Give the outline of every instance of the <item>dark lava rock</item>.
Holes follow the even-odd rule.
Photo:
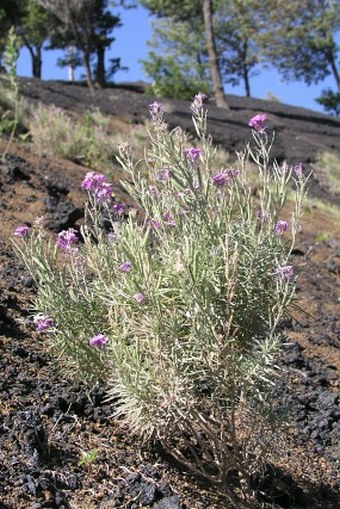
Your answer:
[[[34,466],[47,458],[49,453],[48,444],[47,433],[39,415],[31,410],[18,412],[18,422],[16,426],[16,434],[23,435],[25,447],[25,451]]]
[[[331,369],[325,370],[317,361],[306,358],[303,350],[297,343],[293,342],[285,345],[282,361],[288,370],[278,383],[277,389],[278,393],[286,395],[290,412],[290,417],[296,424],[301,431],[299,438],[299,443],[305,446],[311,441],[315,451],[333,461],[340,460],[339,454],[340,450],[338,442],[340,431],[340,396],[330,390],[331,382],[336,377]],[[299,383],[297,393],[287,382],[287,377],[289,372],[293,373]]]
[[[2,166],[2,172],[4,176],[8,183],[12,183],[16,181],[22,180],[27,181],[31,179],[30,172],[30,168],[29,164],[20,157],[11,155],[7,155],[5,161]]]
[[[84,208],[75,207],[71,202],[67,201],[62,201],[57,203],[52,214],[49,219],[45,224],[46,228],[57,233],[61,232],[63,230],[74,227],[76,222],[80,219],[84,217]]]
[[[152,509],[181,509],[180,498],[176,495],[172,495],[172,496],[164,498],[158,502],[152,505]]]
[[[47,191],[49,196],[58,198],[61,196],[65,196],[69,194],[69,188],[67,183],[66,182],[58,181],[53,181],[49,180],[46,185]]]
[[[328,262],[327,267],[329,271],[335,274],[340,274],[340,256],[338,255],[336,255]]]

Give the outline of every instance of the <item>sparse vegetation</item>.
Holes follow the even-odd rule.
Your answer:
[[[29,128],[34,146],[40,155],[56,156],[62,158],[81,163],[85,166],[107,173],[111,172],[118,153],[115,145],[109,131],[109,123],[98,111],[88,113],[84,115],[79,119],[74,118],[59,108],[40,105],[39,107],[35,109],[29,123]]]
[[[332,194],[340,194],[340,158],[339,153],[329,151],[321,153],[317,158],[315,163],[315,167],[321,171],[325,176],[328,181],[330,186],[330,190]]]
[[[0,136],[4,133],[8,133],[9,137],[8,142],[2,156],[3,160],[4,159],[14,139],[20,120],[20,103],[21,99],[19,95],[19,88],[17,79],[16,64],[18,56],[18,38],[15,34],[14,29],[11,29],[8,35],[4,52],[2,58],[5,70],[5,74],[0,75]]]

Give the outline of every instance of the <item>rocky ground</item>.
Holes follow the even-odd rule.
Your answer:
[[[0,509],[85,508],[221,509],[229,507],[227,502],[165,457],[159,449],[142,445],[113,416],[114,406],[105,402],[105,386],[90,390],[61,372],[56,361],[45,348],[44,339],[35,332],[30,315],[30,306],[35,291],[32,279],[16,258],[11,247],[12,230],[19,224],[31,224],[35,217],[44,215],[46,227],[53,233],[77,225],[82,218],[84,197],[79,185],[87,169],[69,162],[37,157],[27,145],[13,145],[0,168],[0,390]],[[318,202],[312,206],[307,202],[303,227],[293,259],[298,275],[297,294],[300,306],[282,325],[287,337],[280,363],[283,372],[272,396],[278,404],[289,401],[290,416],[273,451],[258,488],[259,503],[268,508],[334,509],[340,506],[339,448],[340,422],[339,391],[340,347],[339,299],[340,257],[339,198],[332,193],[326,181],[315,174],[310,193],[333,205],[333,209]],[[231,112],[226,114],[211,106],[211,129],[216,140],[228,150],[239,147],[242,140],[247,139],[246,120],[256,111],[267,111],[277,131],[279,157],[312,164],[317,150],[335,147],[340,135],[340,122],[320,114],[269,102],[230,98]],[[150,100],[135,88],[108,89],[91,96],[85,88],[23,79],[22,89],[28,98],[41,100],[78,113],[93,105],[100,107],[104,113],[132,122],[142,122]],[[188,102],[168,101],[171,123],[189,126]]]

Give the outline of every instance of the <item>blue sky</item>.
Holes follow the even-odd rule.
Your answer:
[[[143,73],[142,67],[139,61],[147,56],[148,50],[146,41],[151,39],[151,18],[146,9],[139,7],[137,9],[121,10],[122,27],[115,30],[114,34],[116,38],[107,54],[107,59],[121,56],[121,64],[130,68],[127,72],[120,71],[115,76],[115,82],[143,80],[147,82],[147,78]],[[251,91],[253,97],[266,99],[268,93],[272,94],[282,102],[319,111],[323,111],[321,106],[314,99],[319,96],[322,89],[328,87],[335,88],[334,79],[330,77],[321,83],[309,87],[302,82],[285,83],[275,70],[261,70],[260,75],[251,79]],[[57,67],[57,59],[63,56],[64,52],[54,51],[44,51],[42,79],[67,79],[67,69]],[[31,76],[31,60],[27,50],[23,48],[18,61],[18,74],[22,76]],[[245,91],[241,86],[228,89],[224,88],[226,93],[243,96]]]

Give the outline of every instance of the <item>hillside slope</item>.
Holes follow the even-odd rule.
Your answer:
[[[43,335],[37,334],[30,315],[31,303],[35,293],[34,281],[15,256],[11,244],[13,229],[20,224],[32,225],[36,217],[44,216],[44,225],[51,236],[69,227],[78,228],[83,221],[85,193],[80,189],[80,184],[88,168],[64,160],[37,156],[27,145],[13,144],[5,160],[0,162],[0,501],[0,509],[146,509],[228,509],[228,502],[170,461],[161,449],[142,444],[114,417],[115,405],[106,401],[106,386],[95,387],[90,393],[84,385],[61,372],[59,364],[46,347]],[[301,307],[281,324],[287,338],[280,360],[282,371],[272,396],[277,406],[290,404],[290,417],[272,445],[271,464],[267,465],[258,488],[258,509],[333,509],[340,507],[339,450],[340,417],[339,392],[340,370],[340,324],[339,320],[340,248],[339,208],[328,206],[340,199],[314,179],[312,191],[326,203],[307,201],[302,229],[292,261],[298,275],[297,296]],[[336,149],[340,134],[340,122],[327,116],[266,101],[248,100],[230,96],[231,112],[227,113],[209,105],[211,130],[215,140],[231,151],[250,138],[248,120],[255,112],[266,111],[277,132],[278,156],[294,162],[305,161],[307,166],[312,164],[318,151]],[[92,97],[86,88],[63,83],[21,79],[21,89],[26,97],[81,114],[91,107],[98,107],[104,113],[130,123],[141,123],[148,117],[148,104],[154,100],[128,87],[100,90]],[[191,129],[188,101],[168,101],[164,102],[170,124]],[[92,462],[80,461],[94,450],[97,456]],[[6,143],[0,140],[0,154]],[[116,180],[115,191],[120,191]]]

